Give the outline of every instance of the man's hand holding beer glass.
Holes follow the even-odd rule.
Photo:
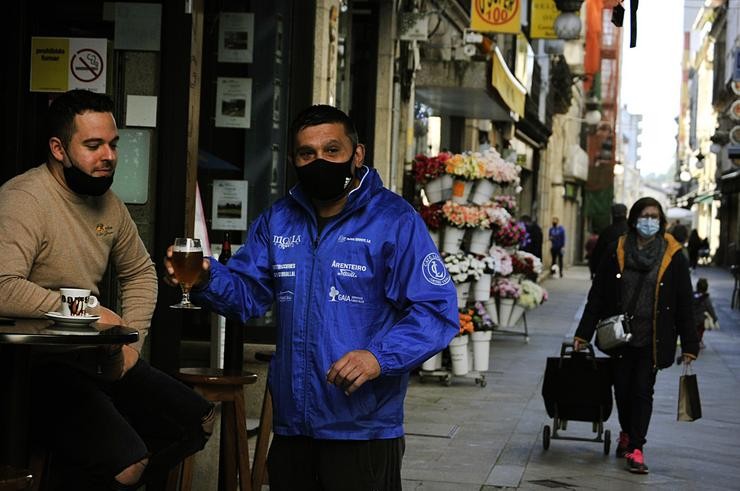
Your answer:
[[[187,238],[176,238],[174,245],[168,248],[164,263],[166,269],[165,282],[172,286],[180,285],[183,293],[183,297],[180,303],[171,306],[172,308],[195,309],[201,308],[190,302],[189,295],[191,288],[208,281],[210,266],[208,260],[203,258],[203,253],[199,239]]]

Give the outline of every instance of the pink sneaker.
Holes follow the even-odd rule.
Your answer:
[[[620,431],[619,436],[617,441],[616,454],[617,458],[624,458],[628,451],[629,441],[629,436],[627,433]]]
[[[627,460],[627,467],[630,472],[640,474],[648,474],[648,468],[645,463],[643,454],[640,449],[636,449],[631,452],[626,454],[625,456]]]

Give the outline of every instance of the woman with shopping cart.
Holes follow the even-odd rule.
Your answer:
[[[685,255],[680,252],[682,246],[669,234],[665,233],[666,218],[659,202],[649,197],[643,197],[634,203],[628,215],[628,232],[612,245],[598,267],[583,315],[574,337],[574,348],[577,350],[590,341],[600,320],[624,313],[629,320],[631,338],[626,344],[606,351],[613,359],[615,396],[621,429],[616,452],[618,457],[626,457],[628,471],[645,475],[648,471],[643,452],[652,411],[653,393],[657,370],[671,366],[675,358],[677,334],[681,336],[682,360],[688,364],[697,357],[699,349],[697,334],[692,321],[692,289],[688,262]]]

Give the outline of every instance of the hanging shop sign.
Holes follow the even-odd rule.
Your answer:
[[[531,0],[530,30],[530,35],[531,39],[557,39],[558,37],[555,31],[554,26],[556,18],[561,14],[555,4],[555,0]]]
[[[108,40],[96,38],[65,38],[33,37],[31,43],[31,65],[30,88],[31,92],[64,92],[75,89],[84,89],[100,93],[106,93],[106,81]]]
[[[471,24],[470,28],[475,31],[484,32],[517,33],[521,31],[521,6],[522,0],[471,0]]]
[[[527,90],[511,72],[506,64],[498,47],[495,47],[492,59],[492,85],[498,92],[503,100],[511,110],[517,113],[520,117],[524,117],[524,110]]]

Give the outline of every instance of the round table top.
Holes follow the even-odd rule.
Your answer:
[[[42,319],[1,319],[0,324],[0,344],[51,345],[70,345],[83,346],[113,344],[128,344],[136,342],[139,336],[138,331],[132,328],[115,325],[96,323],[81,327],[63,326],[56,324],[52,320]]]

